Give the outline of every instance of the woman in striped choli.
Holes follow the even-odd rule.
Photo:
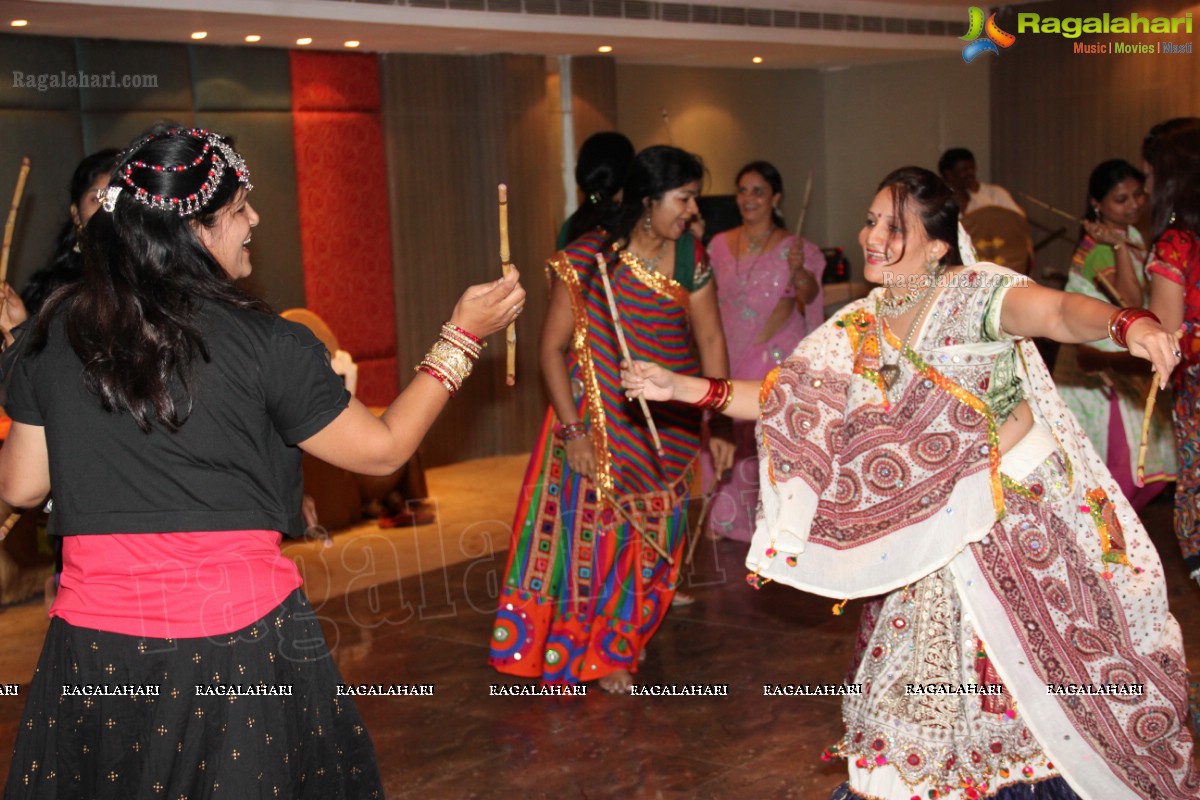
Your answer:
[[[703,170],[700,159],[675,147],[655,146],[638,153],[626,182],[620,207],[603,228],[580,237],[547,264],[554,285],[540,346],[542,368],[551,403],[522,486],[489,660],[500,672],[568,685],[597,679],[606,691],[628,692],[643,648],[661,623],[676,589],[690,484],[701,444],[701,415],[695,410],[666,404],[651,409],[663,449],[657,453],[649,427],[639,408],[626,399],[619,380],[620,347],[596,258],[604,256],[622,330],[632,356],[667,364],[684,373],[728,375],[728,362],[711,275],[702,246],[686,231],[695,217]],[[719,468],[728,468],[733,446],[713,439],[714,458]]]

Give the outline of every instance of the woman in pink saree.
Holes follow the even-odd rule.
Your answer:
[[[709,244],[709,257],[717,284],[722,323],[730,356],[731,376],[735,379],[760,381],[786,358],[801,340],[824,321],[824,299],[821,281],[826,261],[817,245],[787,231],[779,207],[783,193],[782,177],[774,166],[763,160],[745,165],[736,176],[737,203],[744,224],[716,235]],[[758,499],[759,483],[753,422],[734,421],[732,438],[736,446],[734,468],[717,483],[708,516],[711,535],[750,542]],[[714,485],[710,457],[704,456],[704,479],[706,490]]]

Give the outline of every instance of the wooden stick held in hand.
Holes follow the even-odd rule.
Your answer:
[[[603,252],[596,254],[596,260],[600,273],[615,331],[622,357],[629,366],[633,367],[633,360],[625,340],[617,306],[607,271],[607,260]],[[663,452],[662,444],[645,397],[639,395],[638,399],[640,407],[647,422],[656,452],[661,456]]]
[[[1101,287],[1115,302],[1118,306],[1123,308],[1129,305],[1114,284],[1102,273],[1098,272],[1096,275],[1097,282],[1100,283]]]
[[[810,199],[813,182],[813,173],[811,168],[808,173],[802,204],[796,226],[793,232],[797,237],[801,236]]]
[[[26,181],[30,166],[30,159],[26,156],[22,161],[10,210],[4,230],[2,246],[0,250],[0,284],[7,280],[7,271],[10,252],[18,209],[21,202]]]
[[[1148,448],[1149,430],[1154,411],[1160,384],[1158,373],[1152,373],[1153,380],[1145,405],[1137,463],[1135,484],[1139,487],[1145,486],[1144,479],[1145,461]],[[1177,341],[1182,338],[1183,331],[1181,328],[1175,335]]]
[[[1024,200],[1049,212],[1069,220],[1078,224],[1082,222],[1081,218],[1077,215],[1062,210],[1053,206],[1048,203],[1019,190],[1017,192]]]
[[[500,183],[498,187],[500,250],[502,273],[506,277],[510,272],[513,266],[510,258],[510,253],[508,227],[508,213],[507,190],[506,184]],[[516,329],[514,320],[506,328],[506,385],[515,386],[516,368]]]

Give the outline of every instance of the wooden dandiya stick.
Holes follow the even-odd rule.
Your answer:
[[[1101,284],[1101,288],[1105,291],[1116,301],[1119,306],[1124,307],[1129,306],[1113,283],[1102,273],[1096,273],[1096,280]]]
[[[1076,215],[1053,206],[1048,203],[1019,190],[1018,189],[1017,194],[1027,201],[1045,210],[1076,223],[1083,221]]]
[[[713,497],[716,492],[720,480],[720,476],[714,476],[710,486],[704,497],[694,533],[692,533],[684,563],[689,566],[692,564],[697,543],[704,534],[704,527]]]
[[[600,273],[619,347],[624,361],[632,368],[634,362],[627,345],[620,320],[618,309],[607,270],[607,260],[603,252],[596,254],[596,260]],[[647,422],[656,452],[662,456],[663,449],[659,435],[646,400],[644,396],[639,395],[638,399],[640,407]]]
[[[1153,380],[1145,405],[1138,456],[1135,483],[1139,488],[1145,485],[1144,480],[1145,460],[1148,448],[1149,431],[1160,386],[1160,380]],[[1182,328],[1175,333],[1176,340],[1181,339],[1183,334]]]
[[[2,246],[0,250],[0,283],[4,283],[7,278],[7,269],[17,214],[22,197],[27,177],[30,167],[30,161],[29,157],[24,157],[19,170],[16,185],[10,210],[4,230]]]
[[[795,228],[793,232],[797,237],[801,236],[809,205],[813,181],[813,173],[811,168],[808,172],[802,204]]]
[[[674,565],[674,560],[666,551],[633,517],[622,505],[620,500],[611,492],[597,483],[600,493],[631,526],[658,554],[670,564]]]
[[[5,520],[2,526],[6,532],[0,536],[0,540],[3,540],[13,529],[22,516],[21,512],[12,512]]]
[[[510,257],[508,226],[508,211],[507,188],[506,184],[500,183],[498,187],[500,254],[502,273],[505,277],[509,274],[513,266]],[[515,386],[516,368],[516,325],[515,320],[506,327],[506,385]]]

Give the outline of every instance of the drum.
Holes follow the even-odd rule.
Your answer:
[[[1008,208],[997,206],[988,206],[974,211],[962,217],[961,221],[970,236],[979,260],[997,264],[1025,274],[1029,271],[1032,244],[1029,222],[1023,215]]]

